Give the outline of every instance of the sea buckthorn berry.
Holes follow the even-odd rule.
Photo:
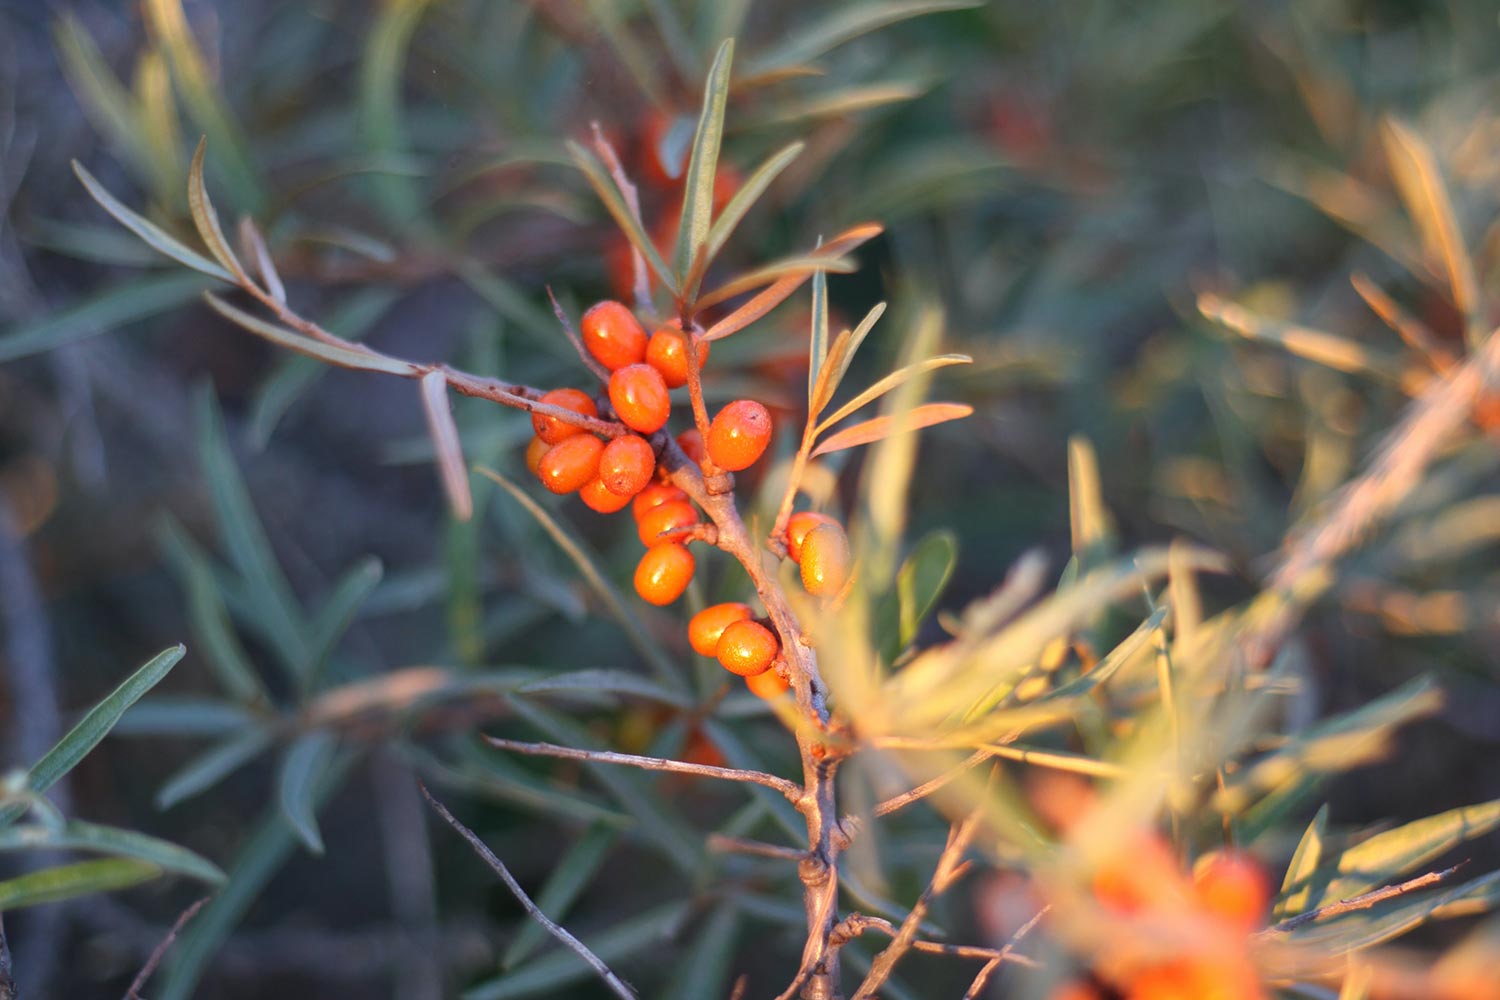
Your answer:
[[[1118,853],[1101,864],[1093,874],[1091,885],[1093,895],[1102,906],[1120,913],[1131,914],[1152,908],[1185,909],[1191,905],[1174,850],[1157,834],[1146,834],[1131,838]]]
[[[688,459],[694,463],[701,466],[707,454],[703,437],[695,427],[678,434],[676,441]]]
[[[775,634],[763,625],[754,621],[747,620],[732,623],[725,628],[715,649],[716,657],[724,668],[737,675],[747,677],[759,674],[769,669],[779,650],[779,643]]]
[[[527,447],[525,455],[525,461],[528,469],[534,476],[538,475],[538,466],[543,455],[553,446],[539,437],[534,437]]]
[[[700,519],[699,513],[688,499],[669,501],[652,508],[641,516],[637,521],[639,536],[643,544],[649,547],[658,543],[660,534],[666,531],[699,523]]]
[[[579,492],[580,498],[586,506],[599,513],[606,514],[618,512],[630,503],[631,497],[619,495],[609,490],[600,477],[596,477],[584,485]]]
[[[644,359],[648,338],[643,327],[626,306],[615,300],[606,300],[598,303],[585,312],[581,320],[581,335],[585,347],[594,358],[611,371],[639,363]]]
[[[597,476],[599,459],[604,447],[603,442],[589,433],[568,438],[551,447],[538,463],[538,478],[549,491],[559,494],[567,494],[577,491]]]
[[[849,576],[851,556],[847,538],[841,526],[834,523],[817,525],[804,537],[801,548],[801,579],[807,592],[815,596],[825,597],[834,595],[843,587]]]
[[[599,476],[606,488],[625,499],[633,497],[650,484],[655,470],[656,460],[654,450],[648,441],[638,435],[624,435],[610,441],[603,450],[600,461]]]
[[[598,411],[593,399],[581,390],[570,388],[562,388],[549,391],[540,398],[540,402],[567,409],[588,417],[598,417]],[[532,418],[533,429],[538,438],[549,444],[555,444],[567,438],[584,433],[584,428],[566,422],[554,416],[533,413]]]
[[[803,511],[792,514],[789,518],[786,531],[788,552],[793,561],[800,563],[802,558],[803,543],[808,533],[818,525],[839,523],[833,518],[819,512]]]
[[[609,380],[609,398],[618,418],[629,427],[643,434],[650,434],[664,426],[670,414],[670,399],[666,385],[657,370],[645,364],[631,364],[614,371]]]
[[[638,594],[649,603],[660,606],[672,603],[682,594],[692,579],[695,567],[695,558],[685,545],[672,542],[661,542],[650,547],[638,564],[634,578],[634,584]]]
[[[753,611],[748,605],[738,602],[729,602],[710,606],[692,617],[688,625],[688,636],[691,647],[700,655],[712,657],[716,655],[716,648],[723,631],[734,622],[747,620],[753,617]]]
[[[680,321],[674,320],[656,330],[648,342],[644,361],[659,371],[668,388],[679,388],[688,382],[689,368],[688,335],[682,330]],[[710,349],[709,343],[700,339],[697,346],[699,367],[706,363]]]
[[[1270,898],[1270,887],[1263,869],[1252,857],[1240,852],[1227,850],[1204,856],[1194,868],[1195,890],[1202,908],[1238,928],[1248,932],[1262,925]]]
[[[650,510],[665,503],[675,500],[688,500],[687,494],[678,487],[669,483],[651,483],[637,495],[632,502],[632,513],[637,522]]]
[[[770,701],[780,697],[790,689],[790,683],[775,669],[769,669],[760,673],[745,677],[746,687],[755,695],[765,700]]]
[[[728,471],[740,471],[755,463],[765,451],[771,437],[772,425],[769,413],[764,405],[752,400],[738,400],[725,406],[712,420],[706,443],[709,456],[716,465]]]

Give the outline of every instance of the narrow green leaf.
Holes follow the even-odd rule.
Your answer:
[[[820,368],[813,392],[810,413],[814,415],[821,414],[832,399],[848,370],[858,349],[886,310],[886,302],[876,304],[853,330],[846,330],[840,334],[828,351],[824,366]]]
[[[0,882],[0,911],[14,910],[30,906],[126,888],[158,877],[162,871],[156,865],[129,858],[113,858],[80,862],[49,868]]]
[[[130,209],[112,195],[82,164],[75,160],[72,164],[73,170],[93,198],[120,223],[157,251],[198,272],[234,284],[234,276],[220,265],[189,248],[152,222]]]
[[[131,279],[70,307],[39,316],[33,321],[19,323],[0,334],[0,363],[43,352],[116,329],[122,326],[165,313],[197,298],[207,285],[199,275],[175,272],[156,276]]]
[[[401,98],[407,79],[406,64],[411,41],[421,17],[431,5],[431,0],[403,0],[403,2],[382,4],[369,30],[360,64],[358,125],[363,144],[370,157],[377,159],[397,158],[406,153],[403,131]],[[383,172],[370,178],[376,202],[389,224],[409,227],[421,213],[422,197],[411,177]]]
[[[54,41],[65,78],[92,125],[128,159],[138,178],[149,176],[152,158],[137,124],[131,95],[111,71],[108,61],[75,15],[69,12],[58,19],[54,27]]]
[[[736,949],[739,915],[732,902],[722,901],[716,904],[683,959],[679,961],[672,982],[665,995],[670,1000],[696,1000],[728,996],[731,964]]]
[[[1086,573],[1112,555],[1113,523],[1104,499],[1096,454],[1091,443],[1082,436],[1076,435],[1069,439],[1068,452],[1070,531],[1075,572]]]
[[[1313,908],[1360,894],[1397,880],[1470,840],[1500,828],[1500,799],[1485,803],[1462,807],[1414,821],[1371,837],[1344,851],[1332,866],[1333,876],[1317,895],[1309,897],[1308,908]]]
[[[810,326],[808,390],[809,396],[809,422],[817,420],[821,411],[815,406],[823,368],[829,353],[829,321],[827,297],[827,273],[820,271],[813,276]]]
[[[308,690],[315,690],[329,658],[362,605],[384,576],[383,564],[377,557],[367,556],[359,561],[342,576],[309,625],[311,660],[308,671]]]
[[[972,363],[972,357],[960,354],[947,354],[928,359],[902,368],[888,375],[856,396],[819,423],[815,433],[821,434],[825,430],[914,377],[943,367]]]
[[[919,542],[897,572],[895,590],[883,597],[874,619],[876,626],[876,646],[884,662],[889,663],[914,640],[922,623],[931,612],[946,587],[957,562],[957,543],[952,532],[940,531],[928,535]]]
[[[1338,954],[1369,948],[1399,936],[1422,924],[1450,904],[1469,896],[1492,889],[1500,880],[1500,872],[1491,872],[1445,891],[1398,896],[1369,908],[1352,911],[1328,920],[1310,922],[1274,939],[1305,950],[1310,954]]]
[[[278,800],[284,815],[299,838],[311,853],[318,855],[324,854],[324,845],[317,825],[316,810],[319,799],[318,792],[337,748],[336,739],[327,731],[315,730],[297,738],[284,753],[278,777]]]
[[[631,33],[625,22],[623,6],[618,0],[586,0],[589,19],[598,29],[648,101],[657,108],[665,107],[666,101],[656,67],[656,57],[644,49]]]
[[[933,13],[974,8],[980,6],[980,0],[887,0],[850,5],[837,5],[821,21],[787,32],[785,41],[762,52],[752,65],[752,72],[758,75],[779,67],[804,64],[856,38],[900,21]]]
[[[241,705],[214,698],[183,696],[158,695],[145,697],[117,723],[113,732],[118,736],[166,735],[200,737],[220,736],[228,732],[235,732],[257,724],[259,717]]]
[[[746,180],[729,200],[709,230],[698,270],[704,270],[715,259],[752,206],[758,201],[773,182],[804,150],[805,144],[799,141],[784,147],[761,164]]]
[[[215,865],[193,852],[165,841],[137,832],[72,820],[58,830],[39,825],[15,826],[0,832],[0,851],[44,848],[96,852],[145,862],[162,871],[186,875],[210,884],[219,884],[225,879],[224,873]]]
[[[630,210],[624,199],[603,165],[592,152],[570,139],[567,143],[567,148],[577,166],[583,173],[626,238],[638,250],[669,292],[676,293],[678,286],[675,276],[667,266],[641,222]]]
[[[267,749],[273,743],[270,733],[261,729],[253,729],[229,737],[191,761],[168,779],[157,792],[155,802],[158,809],[165,810],[214,786]]]
[[[1328,806],[1324,803],[1309,824],[1292,856],[1271,915],[1271,921],[1274,923],[1307,910],[1314,891],[1311,879],[1321,860],[1328,815]]]
[[[695,131],[690,160],[684,183],[684,194],[676,247],[675,269],[679,286],[687,297],[693,296],[697,289],[688,285],[689,272],[695,258],[706,243],[712,222],[714,191],[733,56],[734,42],[730,37],[720,45],[706,79],[702,106]]]
[[[207,291],[203,296],[209,306],[221,315],[250,332],[281,346],[328,363],[357,370],[390,374],[406,377],[415,377],[419,370],[417,366],[409,362],[390,357],[368,349],[354,349],[309,338],[243,311]]]
[[[535,900],[539,909],[557,922],[563,923],[574,904],[599,873],[620,835],[618,830],[602,824],[591,825],[563,855],[552,869]],[[499,961],[503,969],[509,969],[528,959],[548,937],[546,929],[536,921],[527,919]]]
[[[919,81],[891,81],[855,85],[808,96],[799,97],[770,107],[745,127],[780,127],[832,118],[839,118],[890,105],[911,101],[920,96],[929,88],[930,83]]]

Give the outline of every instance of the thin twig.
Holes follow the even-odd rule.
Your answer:
[[[0,1000],[17,1000],[19,995],[13,977],[11,956],[4,930],[4,924],[3,913],[0,913]]]
[[[637,189],[629,179],[615,150],[604,134],[598,122],[594,120],[591,124],[594,145],[624,199],[626,206],[643,232],[650,232],[642,218]],[[633,293],[638,311],[650,314],[653,308],[646,262],[641,252],[632,242],[630,249],[632,259]]]
[[[420,780],[418,786],[423,796],[440,817],[466,840],[478,855],[489,865],[528,913],[550,933],[582,958],[604,981],[616,995],[626,1000],[636,1000],[636,995],[614,972],[585,945],[564,928],[553,921],[531,900],[501,861],[475,833],[456,819],[446,807],[433,796]]]
[[[203,897],[195,902],[180,915],[162,940],[153,950],[131,984],[125,995],[125,1000],[141,1000],[140,991],[149,980],[172,945],[185,927],[209,901],[213,897]],[[6,995],[0,989],[0,999]]]
[[[978,1000],[995,971],[1006,961],[1035,967],[1039,964],[1035,960],[1014,954],[1014,950],[1025,937],[1036,927],[1051,908],[1050,904],[1042,907],[1024,924],[1016,931],[998,954],[987,962],[974,979],[962,1000]]]
[[[496,748],[522,754],[628,766],[646,770],[670,772],[733,781],[759,784],[780,792],[795,804],[803,798],[803,788],[794,782],[763,772],[690,763],[668,759],[615,752],[583,750],[554,744],[526,742],[486,736],[486,741]]]
[[[608,383],[611,373],[588,352],[579,334],[573,326],[552,290],[549,284],[546,290],[554,312],[565,334],[575,348],[583,364],[603,383]]]
[[[807,856],[807,851],[799,849],[715,833],[710,835],[707,842],[710,850],[719,853],[738,853],[788,861],[799,862]]]
[[[994,755],[990,749],[983,749],[976,752],[952,769],[908,791],[882,801],[874,807],[873,814],[877,817],[884,817],[892,814],[909,805],[938,791],[971,769]]]
[[[1350,278],[1352,286],[1373,312],[1397,333],[1410,348],[1418,352],[1436,372],[1446,373],[1454,367],[1456,360],[1453,354],[1438,344],[1436,338],[1425,324],[1409,314],[1387,295],[1383,289],[1362,272],[1355,272]]]
[[[1285,933],[1315,921],[1369,908],[1383,901],[1435,885],[1449,878],[1466,866],[1468,862],[1464,861],[1445,870],[1427,873],[1398,884],[1384,887],[1330,904],[1289,918],[1258,933],[1255,937],[1268,937]]]

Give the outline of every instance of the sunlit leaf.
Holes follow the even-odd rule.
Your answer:
[[[888,375],[856,396],[833,413],[819,421],[816,433],[820,433],[914,377],[943,367],[972,363],[972,357],[960,354],[947,354],[924,360],[915,364],[906,366]]]
[[[829,317],[827,299],[827,272],[820,271],[813,276],[808,375],[809,422],[816,420],[820,411],[816,404],[819,384],[822,378],[822,369],[827,359],[829,348]]]
[[[857,352],[870,332],[886,310],[886,303],[882,302],[872,308],[855,328],[843,331],[834,341],[828,352],[824,365],[819,371],[813,386],[810,413],[814,419],[822,413],[841,384]]]
[[[1372,375],[1392,383],[1400,381],[1402,367],[1397,358],[1336,335],[1297,325],[1284,323],[1256,314],[1242,306],[1209,294],[1199,296],[1198,309],[1205,317],[1244,337],[1277,345],[1290,353],[1333,369],[1347,373]]]
[[[696,299],[699,309],[708,309],[723,302],[759,288],[789,280],[800,282],[813,274],[822,272],[849,273],[856,269],[852,261],[815,252],[808,255],[788,258],[768,264],[733,278]]]
[[[1311,877],[1321,861],[1327,826],[1328,808],[1326,804],[1321,807],[1306,829],[1293,854],[1284,877],[1278,898],[1272,910],[1272,921],[1276,922],[1307,910],[1313,894]]]
[[[966,404],[946,403],[928,403],[917,407],[900,417],[880,416],[844,429],[823,440],[811,453],[814,457],[881,441],[894,435],[906,433],[968,416],[973,413],[973,407]]]

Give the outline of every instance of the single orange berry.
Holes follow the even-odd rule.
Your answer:
[[[749,677],[763,672],[769,669],[779,650],[779,643],[775,634],[763,625],[754,621],[746,620],[729,624],[724,630],[715,649],[716,657],[724,668],[740,676]]]
[[[682,594],[692,579],[695,567],[695,558],[686,546],[671,542],[663,542],[651,546],[639,562],[634,577],[634,584],[638,594],[649,603],[660,606],[672,603]]]
[[[1196,893],[1202,908],[1237,928],[1248,932],[1262,926],[1271,892],[1264,870],[1253,858],[1243,852],[1224,850],[1203,857],[1195,867],[1194,880]]]
[[[839,524],[834,518],[821,513],[809,511],[803,511],[792,514],[789,518],[786,531],[788,552],[794,562],[801,562],[804,541],[808,533],[815,527],[825,524]]]
[[[748,605],[738,602],[728,602],[714,605],[704,609],[690,619],[688,626],[688,637],[691,647],[700,655],[712,657],[716,655],[716,648],[723,631],[732,623],[753,618],[753,611]]]
[[[768,669],[758,674],[754,674],[746,677],[745,682],[748,689],[754,694],[764,700],[771,701],[780,697],[790,690],[790,683],[775,669]]]
[[[807,592],[815,596],[825,597],[834,595],[843,587],[849,576],[851,557],[848,541],[843,529],[836,523],[815,526],[804,538],[801,547],[801,579]]]
[[[665,503],[675,500],[688,500],[687,494],[678,487],[669,483],[660,482],[649,485],[636,495],[632,503],[632,513],[637,522],[650,510]]]
[[[606,300],[598,303],[585,312],[581,320],[581,335],[585,347],[594,358],[611,371],[639,363],[644,359],[648,338],[643,327],[626,306],[615,300]]]
[[[740,471],[755,463],[764,452],[770,440],[772,429],[770,414],[764,405],[752,400],[738,400],[725,406],[712,420],[706,442],[708,453],[714,464],[728,471]]]
[[[643,544],[649,547],[658,543],[660,535],[666,531],[699,523],[700,519],[699,513],[688,499],[669,501],[652,508],[637,519],[639,536]]]
[[[650,434],[664,426],[670,414],[671,403],[666,385],[657,370],[646,364],[630,364],[616,370],[610,377],[608,389],[610,401],[618,418],[629,427],[643,434]]]
[[[620,511],[630,503],[631,497],[617,494],[608,489],[602,478],[596,477],[587,482],[579,491],[580,498],[586,506],[599,513],[608,514]]]
[[[541,457],[553,446],[539,437],[534,437],[526,449],[525,460],[528,469],[534,477],[539,474],[538,469]]]
[[[604,447],[603,442],[589,433],[567,438],[550,448],[538,463],[538,478],[549,491],[559,494],[567,494],[577,491],[597,476],[599,459]]]
[[[703,437],[695,427],[678,434],[676,441],[688,459],[694,463],[701,466],[707,454]]]
[[[679,320],[673,320],[657,329],[651,336],[646,347],[645,361],[659,371],[668,388],[677,388],[687,384],[689,376],[689,366],[688,336],[683,330]],[[699,369],[707,362],[710,349],[709,343],[700,339],[697,346]]]
[[[624,435],[609,442],[601,454],[599,474],[604,486],[612,492],[626,498],[633,497],[650,484],[655,468],[656,460],[653,448],[644,438],[636,435]]]
[[[1190,894],[1173,848],[1157,833],[1147,833],[1128,838],[1122,843],[1118,853],[1104,861],[1095,871],[1091,880],[1091,892],[1102,907],[1124,914],[1133,914],[1149,909],[1185,909],[1191,905]]]
[[[581,390],[570,388],[562,388],[549,391],[540,398],[540,402],[559,407],[590,417],[598,417],[598,411],[593,399]],[[567,438],[584,433],[584,428],[566,422],[554,416],[533,413],[532,418],[533,429],[538,438],[549,444],[555,444]]]

